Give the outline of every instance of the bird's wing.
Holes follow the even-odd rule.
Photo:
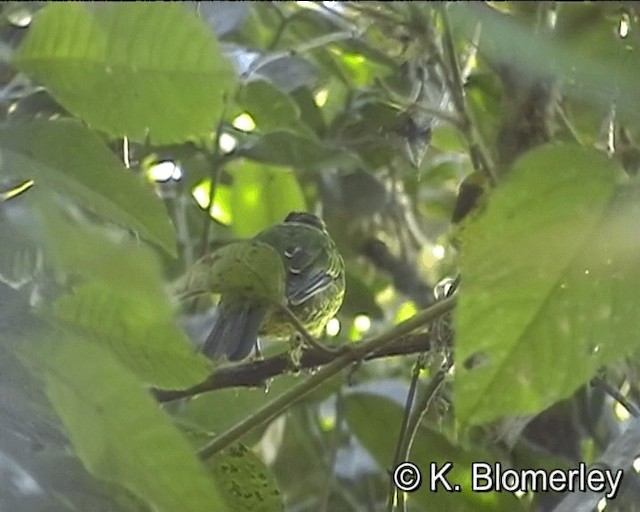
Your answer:
[[[258,239],[267,243],[278,250],[283,260],[287,274],[287,296],[289,303],[293,306],[298,306],[325,290],[339,277],[341,269],[340,258],[328,236],[321,230],[309,225],[295,222],[287,222],[273,227],[258,235]]]
[[[285,251],[284,255],[288,274],[287,287],[287,295],[291,306],[297,306],[307,301],[311,298],[327,289],[335,280],[339,274],[339,269],[335,262],[335,257],[329,253],[324,245],[312,248],[296,246]]]

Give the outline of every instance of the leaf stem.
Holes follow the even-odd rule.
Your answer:
[[[224,119],[226,114],[227,102],[226,97],[224,106],[216,128],[215,146],[212,153],[206,152],[211,169],[210,183],[209,200],[206,210],[207,218],[202,235],[201,246],[201,251],[200,255],[203,256],[208,253],[211,233],[211,209],[215,200],[217,185],[221,168],[220,139],[223,132]]]

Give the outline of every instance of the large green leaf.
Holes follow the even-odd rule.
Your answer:
[[[196,354],[184,332],[175,325],[168,301],[163,301],[158,298],[133,293],[125,288],[102,283],[93,283],[77,288],[73,293],[63,296],[54,303],[55,316],[67,324],[83,330],[87,337],[108,348],[121,362],[135,373],[139,379],[148,384],[165,389],[179,389],[188,387],[204,380],[210,372],[210,364],[204,356]]]
[[[640,286],[640,192],[637,186],[627,185],[616,189],[616,180],[623,172],[598,151],[569,145],[548,145],[528,153],[515,164],[512,174],[494,193],[485,211],[465,228],[463,239],[460,301],[456,316],[457,345],[456,411],[462,423],[479,423],[509,414],[534,413],[571,394],[592,377],[598,368],[619,359],[640,346],[636,333],[640,331],[640,298],[637,291]]]
[[[233,218],[233,229],[237,236],[242,237],[254,236],[258,232],[278,222],[282,222],[290,211],[306,210],[306,205],[302,191],[295,175],[290,169],[260,164],[246,160],[239,160],[229,165],[228,169],[234,178],[231,199],[231,206]]]
[[[125,136],[142,142],[148,136],[153,143],[162,144],[179,142],[204,135],[213,129],[222,109],[224,93],[233,85],[233,70],[221,53],[218,45],[207,24],[179,4],[122,2],[99,5],[86,5],[79,3],[50,4],[39,11],[14,61],[25,72],[46,87],[61,105],[93,126],[113,136]]]
[[[156,255],[148,246],[123,237],[120,241],[109,238],[103,232],[70,222],[64,218],[56,207],[48,204],[46,195],[34,193],[32,206],[37,212],[36,216],[23,212],[16,227],[21,229],[27,238],[38,242],[48,263],[55,273],[75,285],[70,292],[57,298],[54,302],[41,305],[44,314],[52,314],[71,328],[83,330],[86,337],[106,347],[146,383],[167,388],[184,388],[203,380],[211,370],[208,360],[195,352],[185,334],[174,323],[173,309]]]
[[[138,232],[144,237],[158,244],[170,253],[175,254],[175,234],[162,202],[154,194],[149,184],[126,170],[100,138],[78,122],[69,120],[37,120],[29,122],[13,124],[9,127],[0,128],[0,176],[16,177],[35,180],[35,187],[43,186],[55,190],[71,200],[89,209],[102,218]]]
[[[84,279],[106,283],[126,290],[131,294],[166,301],[165,284],[156,253],[148,246],[123,233],[71,220],[67,214],[65,206],[53,202],[50,195],[34,189],[24,209],[16,211],[14,222],[29,238],[41,246],[48,264],[58,275],[82,276]]]
[[[171,420],[157,406],[139,381],[107,352],[92,344],[62,335],[42,338],[23,347],[23,357],[43,381],[48,397],[67,430],[76,451],[88,470],[98,477],[122,485],[152,504],[154,510],[170,512],[181,511],[204,512],[228,510],[204,467],[196,458],[187,441],[172,424]]]

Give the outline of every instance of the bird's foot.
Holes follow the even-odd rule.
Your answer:
[[[254,347],[254,351],[252,357],[251,355],[250,360],[251,362],[258,361],[262,361],[264,358],[261,349],[260,341],[256,340]]]
[[[301,339],[300,339],[299,335],[294,335],[290,341],[290,347],[288,351],[288,357],[290,362],[292,366],[295,370],[299,370],[301,366],[301,361],[304,350],[304,346]]]

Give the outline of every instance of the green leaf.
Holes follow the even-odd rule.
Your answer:
[[[313,138],[313,133],[309,127],[300,122],[300,111],[296,103],[286,94],[265,80],[258,80],[247,83],[240,91],[238,101],[243,108],[250,114],[259,129],[263,131],[269,131],[281,129],[299,131]]]
[[[284,300],[285,272],[280,256],[272,247],[265,243],[254,241],[244,241],[227,245],[204,257],[197,261],[181,283],[182,289],[189,293],[230,293],[243,295],[268,302],[280,303]]]
[[[275,480],[260,458],[242,444],[238,444],[223,451],[207,463],[212,472],[230,511],[237,512],[268,512],[283,511],[284,507]]]
[[[92,211],[102,218],[138,232],[144,237],[162,247],[171,254],[175,254],[175,233],[162,203],[153,192],[149,184],[125,169],[100,138],[78,122],[69,120],[37,120],[29,122],[13,124],[9,127],[0,128],[0,156],[2,160],[0,176],[5,176],[34,179],[37,187],[41,185],[55,190],[76,203]]]
[[[419,506],[419,510],[465,511],[519,510],[518,501],[511,493],[471,492],[471,463],[479,461],[490,463],[495,461],[494,457],[480,450],[470,451],[454,444],[443,435],[422,425],[416,435],[408,458],[420,468],[423,478],[423,482],[419,490],[408,497],[409,504],[415,501]],[[345,395],[345,416],[350,429],[373,456],[382,468],[391,469],[404,410],[401,405],[384,396],[361,391]],[[460,493],[445,493],[440,486],[438,492],[430,492],[429,487],[429,464],[434,463],[440,468],[447,462],[453,462],[453,467],[446,475],[447,479],[452,485],[457,484],[461,487]],[[372,421],[372,418],[384,418],[384,421]]]
[[[22,357],[44,382],[46,394],[62,421],[77,453],[89,471],[97,477],[122,485],[150,503],[158,511],[208,512],[229,510],[203,466],[194,455],[187,441],[176,429],[167,415],[161,411],[140,382],[108,353],[93,344],[62,336],[50,336],[22,346]]]
[[[238,237],[245,237],[252,236],[275,223],[282,222],[288,213],[292,211],[306,211],[306,203],[296,176],[290,169],[260,164],[246,160],[232,162],[228,167],[234,181],[232,190],[231,203],[233,219],[233,230]]]
[[[357,161],[355,156],[339,148],[328,146],[308,137],[298,135],[288,131],[280,130],[265,134],[257,139],[246,147],[239,148],[238,153],[254,160],[274,165],[289,166],[302,169],[309,168],[317,169],[334,165],[355,165]]]
[[[61,279],[74,284],[73,290],[54,301],[46,301],[40,305],[43,314],[52,315],[74,329],[83,331],[88,338],[112,350],[118,358],[148,384],[169,388],[184,388],[202,381],[210,372],[210,363],[206,358],[195,353],[185,335],[173,322],[174,313],[156,255],[149,247],[126,238],[116,240],[97,229],[91,230],[81,224],[74,224],[63,217],[58,207],[50,204],[46,195],[35,190],[26,194],[32,208],[24,211],[17,211],[11,216],[19,219],[15,226],[28,240],[37,242],[42,248],[44,259]]]
[[[184,332],[174,324],[172,311],[167,300],[137,293],[129,289],[101,283],[92,283],[78,288],[72,293],[61,297],[54,304],[55,316],[66,324],[82,329],[87,338],[109,348],[112,353],[141,380],[147,384],[164,389],[180,389],[189,387],[204,380],[210,374],[210,364],[204,356],[195,352]]]
[[[529,152],[516,163],[509,179],[494,192],[485,211],[463,231],[462,276],[459,307],[456,313],[456,356],[457,360],[456,409],[459,420],[466,424],[482,423],[508,414],[535,413],[568,396],[593,376],[597,369],[639,348],[640,341],[632,334],[640,329],[639,307],[640,265],[637,256],[640,252],[640,194],[636,185],[616,189],[616,180],[623,173],[613,162],[595,150],[569,145],[548,145]]]
[[[116,137],[127,137],[142,143],[148,136],[153,144],[175,143],[202,136],[210,132],[219,118],[223,105],[223,96],[234,84],[233,70],[223,56],[209,26],[181,5],[156,3],[114,3],[90,6],[78,3],[49,4],[38,12],[16,56],[15,62],[19,68],[46,87],[61,105],[96,128]]]

